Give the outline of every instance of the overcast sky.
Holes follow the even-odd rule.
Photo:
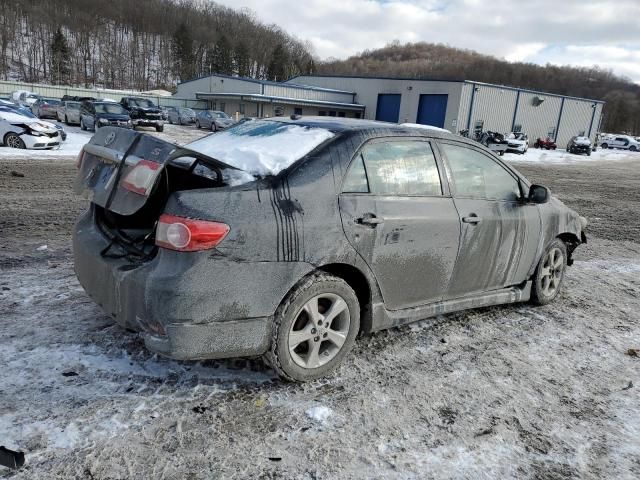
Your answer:
[[[466,48],[514,61],[590,66],[597,64],[640,83],[640,0],[579,1],[569,0],[449,0],[215,0],[230,7],[251,9],[262,22],[278,24],[292,34],[311,43],[316,54],[323,59],[330,57],[343,58],[367,49],[379,48],[396,39],[404,43],[422,41],[447,44],[455,47]]]

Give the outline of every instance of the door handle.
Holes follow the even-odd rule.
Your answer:
[[[469,216],[461,218],[464,223],[475,224],[479,223],[483,220],[475,214],[472,214]]]
[[[367,225],[375,227],[376,225],[384,223],[384,219],[376,216],[373,214],[366,214],[361,217],[355,220],[357,224]]]

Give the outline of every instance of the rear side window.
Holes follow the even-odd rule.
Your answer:
[[[370,193],[382,195],[442,195],[442,191],[439,174],[434,154],[430,143],[422,141],[397,141],[374,143],[366,146],[362,152]]]
[[[484,154],[466,147],[447,144],[440,144],[449,167],[456,196],[488,199],[507,200],[511,201],[516,200],[521,196],[518,182],[506,169]]]

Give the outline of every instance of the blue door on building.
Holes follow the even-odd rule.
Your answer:
[[[376,120],[397,123],[399,119],[399,115],[401,98],[401,94],[379,94],[378,96],[376,112]]]
[[[416,123],[425,125],[429,125],[441,128],[444,128],[448,98],[448,94],[422,94],[420,96]]]

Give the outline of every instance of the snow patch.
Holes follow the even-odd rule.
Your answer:
[[[563,150],[549,150],[529,148],[525,154],[506,153],[503,158],[513,162],[527,162],[557,164],[573,164],[581,162],[614,161],[635,160],[640,161],[640,153],[609,149],[605,150],[600,148],[592,153],[591,156],[571,154]]]
[[[329,408],[323,405],[319,405],[311,408],[306,411],[306,415],[313,420],[320,423],[324,423],[333,415],[333,411]]]
[[[214,158],[246,172],[259,176],[274,175],[287,168],[325,141],[334,137],[333,133],[326,129],[295,125],[272,121],[257,120],[245,122],[220,133],[208,136],[191,143],[185,147]]]

